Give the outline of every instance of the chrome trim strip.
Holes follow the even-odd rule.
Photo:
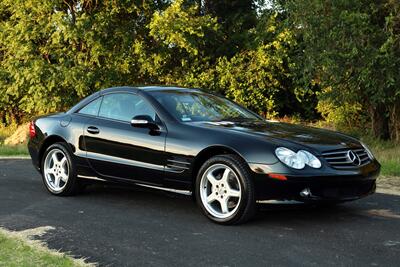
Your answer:
[[[148,163],[122,158],[91,152],[87,152],[87,158],[95,160],[106,161],[118,164],[130,165],[131,166],[139,167],[164,171],[164,167],[165,166]]]
[[[165,191],[181,194],[186,195],[192,195],[192,192],[190,191],[185,190],[181,190],[169,188],[162,187],[150,185],[138,183],[135,183],[136,185],[149,188],[162,190]]]
[[[169,164],[166,166],[170,168],[183,169],[188,170],[189,168],[190,167],[179,166],[171,164]]]
[[[86,158],[86,151],[84,151],[80,149],[79,150],[77,149],[75,153],[74,152],[75,156],[83,158]]]
[[[153,189],[156,189],[170,192],[179,194],[188,195],[188,196],[192,195],[192,192],[187,190],[181,190],[170,188],[155,186],[146,184],[138,183],[133,183],[136,185]],[[103,181],[107,181],[105,180],[97,177],[91,176],[78,175],[79,178],[94,180]]]
[[[346,159],[346,161],[336,161],[326,160],[331,164],[353,164],[353,162]]]
[[[345,155],[349,149],[345,151],[341,151],[327,152],[323,152],[322,155],[324,156],[335,155],[339,154],[343,154]]]
[[[363,163],[359,165],[345,165],[339,166],[337,165],[333,166],[334,168],[339,169],[350,169],[359,168],[364,166],[370,163],[372,161],[368,161],[368,162]]]
[[[327,156],[324,158],[328,160],[341,159],[345,159],[348,157],[344,156]]]
[[[280,205],[284,204],[285,205],[302,204],[304,205],[304,202],[293,200],[257,200],[256,202],[260,204],[273,204]]]
[[[169,168],[168,165],[165,169],[166,172],[175,173],[182,173],[186,170],[183,169],[177,170],[178,169]]]
[[[97,177],[91,176],[77,175],[79,179],[80,178],[94,180],[102,181],[106,181],[107,180],[103,179]]]
[[[167,159],[167,161],[168,161],[181,164],[190,165],[190,162],[179,161],[177,160]]]
[[[144,120],[136,119],[132,119],[131,122],[131,124],[140,124],[145,125],[149,124],[149,121],[142,119]]]

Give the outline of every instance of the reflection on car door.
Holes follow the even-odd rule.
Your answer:
[[[114,178],[126,179],[158,184],[162,183],[164,172],[165,158],[164,151],[166,135],[166,131],[159,120],[152,106],[144,99],[140,96],[130,93],[111,93],[103,97],[98,116],[92,119],[85,127],[84,141],[88,160],[91,166],[99,175]],[[133,117],[138,115],[150,115],[160,126],[160,131],[152,132],[146,128],[136,128],[131,126],[130,122]]]

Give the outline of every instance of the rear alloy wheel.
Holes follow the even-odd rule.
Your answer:
[[[242,159],[234,155],[223,155],[214,157],[207,161],[200,169],[197,180],[196,195],[200,206],[206,216],[215,222],[225,224],[236,224],[246,222],[254,213],[255,208],[254,191],[253,186],[248,169]]]
[[[55,148],[48,153],[45,160],[44,165],[44,173],[46,185],[54,192],[60,192],[64,189],[67,184],[69,177],[69,168],[67,158],[63,151],[59,149]]]
[[[64,143],[57,143],[52,145],[48,148],[44,154],[44,158],[42,162],[42,175],[43,181],[45,185],[49,192],[55,195],[65,196],[74,194],[78,191],[79,186],[75,172],[75,167],[70,155],[70,153],[68,149]]]

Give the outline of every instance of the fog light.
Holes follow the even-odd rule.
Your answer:
[[[300,196],[303,197],[309,197],[311,196],[311,192],[309,188],[307,188],[303,189],[300,193]]]

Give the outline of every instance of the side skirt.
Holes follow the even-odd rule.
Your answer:
[[[170,188],[157,186],[134,182],[133,184],[137,185],[138,186],[149,188],[161,190],[174,193],[185,195],[189,196],[192,195],[192,192],[187,190],[181,190]],[[108,180],[106,180],[98,177],[92,176],[77,175],[79,176],[77,177],[83,179],[93,180],[105,182]]]
[[[87,176],[81,175],[77,175],[78,178],[85,179],[100,181],[106,182],[105,181],[107,180],[103,179],[93,176]]]

